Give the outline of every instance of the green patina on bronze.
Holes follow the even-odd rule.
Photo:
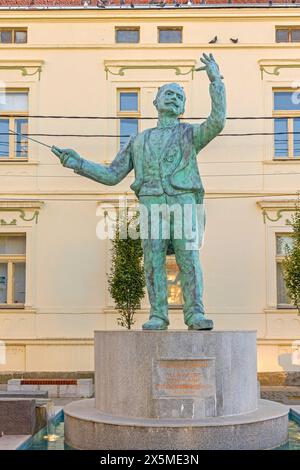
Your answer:
[[[205,216],[203,205],[204,189],[198,170],[196,155],[215,137],[221,132],[225,125],[226,113],[225,90],[219,68],[212,55],[203,54],[202,61],[204,66],[195,70],[206,70],[210,83],[209,89],[212,103],[210,116],[201,124],[180,123],[178,117],[184,113],[185,97],[183,89],[177,84],[173,83],[161,86],[154,102],[158,112],[158,122],[156,127],[140,133],[130,138],[127,144],[122,148],[109,167],[83,159],[75,150],[52,147],[53,152],[65,167],[73,169],[76,173],[106,185],[116,185],[134,169],[135,173],[135,180],[131,186],[143,207],[149,210],[148,215],[152,209],[165,204],[168,208],[177,207],[182,208],[182,217],[180,222],[184,226],[188,218],[192,220],[192,226],[197,234],[198,246],[204,236]],[[162,236],[162,224],[163,216],[159,215],[159,236],[155,238],[149,236],[153,225],[153,219],[144,219],[142,230],[142,240],[147,287],[151,307],[149,320],[143,325],[143,329],[166,329],[169,323],[168,316],[166,261],[166,253],[174,253],[180,270],[180,279],[184,302],[183,308],[185,325],[194,330],[213,329],[213,322],[205,317],[202,299],[203,287],[202,271],[199,259],[199,248],[189,244],[193,241],[184,232],[180,239],[175,234],[178,221],[171,212],[168,222],[170,231],[169,237]],[[189,207],[190,212],[186,215],[184,207]]]

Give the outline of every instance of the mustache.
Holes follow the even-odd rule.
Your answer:
[[[167,104],[171,104],[177,107],[180,107],[180,105],[173,101],[165,101],[166,106]]]

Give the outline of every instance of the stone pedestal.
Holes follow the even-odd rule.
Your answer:
[[[95,400],[85,400],[72,403],[65,408],[65,432],[67,443],[75,448],[88,449],[264,449],[278,446],[287,440],[288,408],[279,404],[258,399],[256,361],[256,336],[254,331],[96,331],[95,336]]]
[[[0,398],[0,434],[2,433],[9,435],[25,435],[34,434],[36,427],[36,403],[34,399],[10,398]]]

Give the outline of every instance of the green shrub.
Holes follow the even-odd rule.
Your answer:
[[[121,316],[117,320],[120,326],[130,329],[135,322],[134,315],[135,311],[140,307],[140,303],[145,293],[145,277],[142,262],[143,254],[140,236],[135,239],[128,236],[123,239],[123,234],[129,232],[134,223],[136,226],[136,232],[139,236],[139,226],[136,224],[137,216],[129,217],[128,209],[118,218],[116,226],[115,237],[112,243],[112,264],[110,273],[108,277],[109,291]]]

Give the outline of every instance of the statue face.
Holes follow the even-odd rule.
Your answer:
[[[167,84],[162,87],[159,91],[154,102],[154,104],[160,114],[164,113],[169,115],[179,117],[184,111],[185,99],[185,95],[183,89],[179,85],[175,84]]]

